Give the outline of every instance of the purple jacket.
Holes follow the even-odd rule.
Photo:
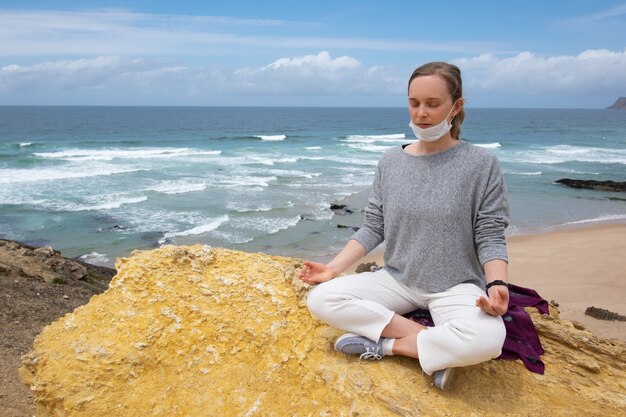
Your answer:
[[[529,371],[544,374],[545,366],[540,357],[544,351],[531,318],[525,311],[523,307],[536,307],[541,314],[549,314],[548,302],[541,298],[536,291],[514,285],[509,283],[509,303],[507,313],[502,316],[506,329],[506,335],[501,354],[497,359],[521,359]],[[419,309],[409,313],[405,316],[425,326],[434,326],[430,313],[426,310]]]

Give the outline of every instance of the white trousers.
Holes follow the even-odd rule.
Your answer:
[[[386,270],[382,269],[377,271],[339,277],[313,287],[308,296],[308,308],[313,315],[333,327],[364,336],[374,341],[378,341],[384,328],[388,325],[395,313],[402,315],[419,308],[427,308],[430,312],[435,325],[418,333],[417,344],[419,360],[422,370],[430,375],[437,370],[452,367],[468,366],[489,360],[500,355],[506,333],[504,324],[501,317],[490,316],[474,304],[480,296],[485,296],[485,292],[473,284],[459,284],[443,292],[429,293],[408,287],[398,282]]]

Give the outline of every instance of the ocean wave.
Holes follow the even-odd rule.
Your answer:
[[[521,152],[507,153],[505,152],[500,155],[500,159],[505,162],[547,164],[556,164],[570,162],[588,162],[606,164],[612,163],[621,164],[626,164],[626,149],[604,148],[577,146],[571,145],[558,145],[535,149],[531,149]]]
[[[34,169],[0,169],[0,184],[24,183],[31,182],[60,180],[112,175],[142,171],[146,169],[113,167],[111,166],[99,167],[80,167],[80,169],[64,166],[57,169],[48,168]]]
[[[173,237],[182,236],[198,235],[210,232],[218,228],[222,225],[230,220],[229,215],[224,215],[213,219],[213,220],[208,223],[203,224],[189,229],[177,232],[166,232],[163,238],[158,240],[161,245]]]
[[[504,173],[507,174],[512,175],[531,176],[535,176],[542,175],[542,171],[525,172],[521,172],[506,170],[504,170]]]
[[[213,178],[209,180],[209,185],[213,187],[224,188],[231,188],[254,187],[268,187],[270,182],[278,180],[276,176],[261,177],[251,176],[232,176],[230,177],[225,177]]]
[[[251,155],[244,158],[244,164],[260,164],[269,166],[273,166],[277,163],[293,163],[297,162],[300,158],[296,157],[283,157],[273,158],[269,156],[259,156]]]
[[[113,148],[111,149],[72,149],[54,152],[46,152],[34,153],[35,156],[48,159],[60,159],[72,161],[109,161],[115,159],[142,159],[169,158],[193,156],[204,155],[220,155],[222,151],[218,150],[205,151],[189,148],[140,148],[118,149]]]
[[[379,161],[375,158],[371,159],[365,159],[349,158],[343,157],[329,156],[324,159],[329,161],[338,162],[342,164],[351,165],[377,166]]]
[[[392,143],[405,142],[406,138],[406,134],[388,134],[384,135],[349,135],[344,139],[340,141],[347,142],[373,143],[376,142],[387,142]]]
[[[240,218],[232,221],[232,225],[234,228],[241,229],[249,229],[261,232],[270,235],[297,225],[301,219],[299,215],[291,218],[276,218],[256,217]]]
[[[348,147],[364,151],[370,152],[381,153],[385,151],[390,148],[390,146],[376,145],[365,143],[354,143],[352,144],[347,144]]]
[[[286,139],[288,137],[285,135],[254,135],[254,137],[259,138],[264,141],[281,141]]]
[[[204,183],[191,182],[184,180],[177,180],[175,181],[164,181],[156,185],[149,187],[144,190],[149,191],[154,191],[170,195],[177,194],[199,191],[206,189],[207,185]]]
[[[275,176],[286,177],[301,177],[305,178],[310,179],[321,176],[323,174],[319,172],[312,173],[303,171],[294,170],[289,170],[271,169],[264,172]]]
[[[79,256],[79,260],[93,265],[106,266],[110,263],[110,261],[106,254],[102,254],[97,252],[93,252]]]
[[[479,147],[492,149],[496,148],[500,148],[502,146],[500,143],[496,142],[497,143],[488,143],[482,144],[478,143],[474,143],[474,145]]]
[[[273,208],[271,204],[262,204],[260,205],[253,203],[233,202],[231,201],[226,204],[227,209],[242,213],[251,212],[264,212],[271,211]]]
[[[305,147],[305,149],[310,150],[320,150],[323,148],[320,146],[311,146],[309,147]]]
[[[24,143],[19,143],[19,146],[22,147],[27,147],[32,145],[34,143],[30,142],[22,142]]]
[[[561,226],[575,225],[582,224],[604,222],[622,221],[626,220],[626,214],[621,214],[617,215],[604,215],[594,218],[580,220],[576,221],[572,221],[564,223]],[[559,227],[558,225],[554,227]]]
[[[124,205],[135,204],[148,200],[147,196],[140,196],[138,197],[123,197],[114,199],[96,204],[80,204],[68,202],[44,202],[39,204],[58,211],[72,211],[70,212],[87,211],[110,210],[119,208]]]

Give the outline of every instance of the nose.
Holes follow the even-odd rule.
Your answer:
[[[424,119],[428,117],[428,114],[425,108],[425,106],[419,106],[417,110],[417,115],[418,119]]]

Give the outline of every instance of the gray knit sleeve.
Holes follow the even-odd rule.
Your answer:
[[[365,210],[364,221],[362,227],[350,238],[359,242],[365,248],[366,254],[370,252],[384,241],[384,222],[381,179],[382,173],[381,162],[379,162],[368,201],[368,205]]]
[[[492,160],[487,182],[482,199],[479,204],[475,226],[474,239],[479,260],[482,266],[489,261],[496,259],[508,261],[505,237],[505,230],[509,223],[509,209],[507,193],[502,172],[497,158],[494,156]]]

